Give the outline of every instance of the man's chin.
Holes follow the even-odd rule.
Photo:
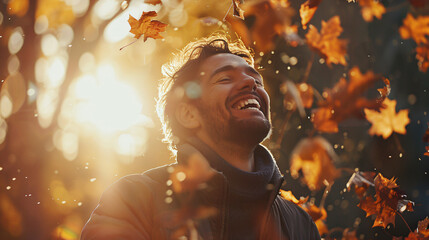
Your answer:
[[[234,136],[235,141],[242,142],[244,143],[242,144],[256,145],[260,143],[268,137],[271,133],[271,126],[270,122],[266,119],[263,120],[259,119],[255,120],[251,120],[241,121],[235,122],[235,124],[231,124],[232,128],[232,132]]]

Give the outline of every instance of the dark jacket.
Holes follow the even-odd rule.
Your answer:
[[[199,239],[227,239],[233,229],[228,229],[228,215],[230,211],[227,204],[228,188],[231,188],[227,178],[227,172],[218,172],[206,182],[206,187],[197,191],[192,196],[185,194],[171,194],[171,188],[170,175],[174,167],[181,166],[176,164],[172,164],[150,170],[142,174],[130,175],[118,180],[104,192],[99,203],[82,231],[81,240],[108,239],[170,239],[174,236],[187,235],[191,233],[185,231],[182,233],[177,230],[181,226],[191,223],[186,219],[194,219]],[[277,240],[284,239],[315,240],[320,238],[317,228],[309,215],[298,206],[280,197],[279,192],[283,179],[269,151],[262,146],[258,146],[254,155],[262,156],[266,162],[272,162],[274,167],[270,182],[271,187],[267,189],[266,209],[260,220],[259,239]],[[183,206],[183,202],[189,203],[190,197],[195,200],[195,206],[200,204],[218,209],[217,214],[205,218],[191,206]],[[217,169],[219,162],[213,161],[214,157],[221,161],[220,157],[205,146],[197,143],[192,143],[204,156],[208,158],[211,166]],[[182,164],[183,157],[179,148],[178,164]]]

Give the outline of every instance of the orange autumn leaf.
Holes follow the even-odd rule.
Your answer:
[[[353,117],[363,117],[362,112],[364,108],[373,109],[378,109],[381,105],[382,100],[387,97],[386,95],[382,95],[377,99],[368,99],[361,96],[376,82],[383,79],[380,75],[376,75],[371,70],[364,74],[363,75],[357,67],[353,67],[349,72],[350,81],[348,82],[343,78],[331,89],[327,90],[323,93],[324,99],[318,103],[319,107],[313,111],[312,120],[315,128],[319,131],[333,133],[338,131],[338,123],[346,119]],[[386,91],[378,91],[382,94],[386,94],[390,93],[387,88]],[[383,82],[388,83],[388,80]]]
[[[368,109],[364,109],[366,119],[373,124],[369,131],[369,134],[381,136],[385,139],[389,137],[394,131],[400,134],[405,134],[406,132],[405,126],[410,122],[408,115],[408,109],[404,110],[400,110],[397,114],[395,109],[396,105],[396,100],[391,100],[387,98],[382,103],[386,106],[382,108],[381,107],[380,112],[373,110]]]
[[[340,20],[339,16],[334,16],[326,22],[322,20],[322,27],[320,33],[318,31],[313,25],[310,25],[309,30],[306,36],[308,46],[314,51],[318,53],[321,57],[325,59],[329,67],[332,63],[337,64],[347,65],[345,58],[347,45],[347,40],[342,39],[338,39],[339,35],[344,31],[340,24]]]
[[[324,186],[324,182],[327,181],[330,185],[340,175],[340,171],[336,169],[333,163],[337,161],[338,157],[329,142],[320,136],[312,138],[306,138],[300,141],[294,149],[291,155],[290,170],[292,177],[297,178],[299,177],[299,173],[302,172],[302,182],[308,186],[310,190],[317,190]]]
[[[429,146],[425,146],[426,152],[425,150],[424,155],[429,157]]]
[[[429,44],[425,44],[427,45],[423,45],[416,47],[416,58],[418,61],[418,65],[419,69],[421,72],[425,72],[428,70],[429,66]]]
[[[428,230],[429,222],[429,217],[426,217],[426,218],[418,222],[418,225],[415,231],[410,233],[408,237],[404,238],[407,240],[416,239],[420,240],[421,239],[425,239],[429,238],[429,228]]]
[[[129,19],[128,21],[131,27],[130,33],[135,34],[134,38],[139,39],[143,34],[144,36],[144,41],[146,41],[148,37],[149,38],[160,39],[164,38],[158,33],[165,31],[167,24],[161,22],[156,20],[151,20],[151,18],[156,17],[157,13],[155,11],[151,11],[147,12],[143,12],[139,20],[136,19],[130,15],[129,14]]]
[[[307,25],[312,18],[314,14],[322,0],[307,0],[307,1],[302,4],[301,4],[299,12],[300,12],[301,22],[303,29],[307,29]]]
[[[429,42],[428,38],[429,34],[429,16],[419,16],[415,19],[412,14],[408,13],[406,17],[403,21],[403,25],[399,28],[399,32],[401,36],[403,39],[407,39],[411,38],[418,44],[428,44]]]
[[[237,33],[246,45],[254,49],[257,53],[262,52],[266,52],[272,49],[274,45],[272,41],[276,35],[285,36],[287,27],[291,25],[291,18],[294,14],[293,8],[289,7],[288,1],[282,0],[255,0],[251,1],[249,0],[240,6],[243,9],[245,17],[251,16],[255,16],[255,21],[249,29],[243,21],[235,17],[231,17],[227,16],[227,21],[231,24],[231,28]]]
[[[363,18],[366,22],[370,22],[374,20],[373,19],[375,16],[377,19],[381,19],[382,15],[386,12],[386,10],[383,4],[382,5],[379,1],[373,0],[359,0],[359,4],[361,7],[361,13]]]
[[[291,191],[287,191],[280,189],[280,193],[281,197],[300,206],[305,203],[306,203],[309,197],[308,196],[305,198],[300,198],[299,200],[295,197]]]
[[[371,215],[376,215],[376,218],[372,227],[381,226],[385,228],[390,224],[395,225],[395,220],[396,214],[400,213],[406,210],[409,211],[413,211],[414,202],[404,199],[406,195],[402,193],[396,183],[396,178],[388,179],[384,177],[379,173],[374,180],[375,194],[375,199],[369,196],[362,198],[358,206],[362,209],[367,213],[367,217]]]

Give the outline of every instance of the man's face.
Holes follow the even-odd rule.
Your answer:
[[[261,75],[242,58],[233,54],[221,53],[212,56],[203,61],[200,67],[201,89],[201,98],[195,101],[202,120],[202,130],[214,141],[219,141],[223,140],[237,142],[246,143],[251,145],[260,143],[268,134],[271,128],[270,120],[269,97],[263,86],[263,81]]]

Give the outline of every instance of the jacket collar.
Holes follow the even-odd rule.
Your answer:
[[[253,198],[257,198],[268,193],[270,191],[277,189],[283,180],[279,170],[271,153],[262,145],[258,145],[255,150],[255,172],[249,172],[243,171],[233,166],[226,161],[201,140],[195,137],[189,137],[186,142],[196,148],[208,161],[211,167],[225,176],[229,185],[230,189],[246,196]],[[180,165],[185,158],[179,148],[178,157],[178,162]]]

